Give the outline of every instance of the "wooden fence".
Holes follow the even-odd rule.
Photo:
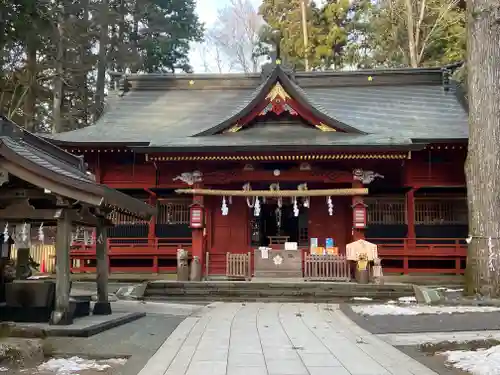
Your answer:
[[[226,277],[229,279],[240,279],[251,280],[252,276],[251,261],[251,251],[246,254],[233,254],[228,252],[226,255]]]
[[[319,280],[317,281],[348,281],[351,279],[350,266],[349,262],[345,256],[329,255],[323,255],[305,254],[304,265],[304,279],[307,281]]]

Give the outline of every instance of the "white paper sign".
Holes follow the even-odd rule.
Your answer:
[[[285,250],[298,250],[298,243],[296,242],[285,242],[284,246],[285,248]]]
[[[259,249],[261,252],[261,258],[264,259],[268,259],[269,257],[269,248],[265,247],[260,247]]]

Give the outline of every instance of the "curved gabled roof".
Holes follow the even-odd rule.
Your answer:
[[[237,142],[241,149],[258,144],[270,148],[285,143],[296,148],[350,146],[387,146],[411,144],[411,139],[467,139],[468,133],[467,113],[458,102],[454,88],[443,83],[443,71],[439,68],[429,68],[356,71],[295,72],[292,76],[280,66],[274,67],[268,75],[250,74],[205,74],[183,75],[150,74],[127,76],[130,90],[122,94],[110,93],[114,97],[104,114],[96,124],[81,129],[47,136],[58,144],[73,147],[123,147],[162,148],[165,152],[174,150],[201,151],[210,147],[227,148]],[[259,116],[259,121],[247,122],[248,129],[226,133],[242,115],[255,116],[260,105],[265,102],[270,88],[275,89],[278,83],[294,99],[292,104],[306,108],[310,119],[304,122],[299,116],[293,116],[297,123],[291,132],[283,127],[289,118]],[[339,131],[318,131],[311,119],[322,122]],[[257,129],[264,122],[266,127]]]
[[[238,111],[215,126],[194,135],[195,136],[205,136],[214,135],[226,130],[251,114],[259,104],[266,100],[266,97],[274,86],[279,82],[289,96],[301,106],[306,109],[320,122],[338,131],[357,134],[368,134],[355,128],[336,119],[325,112],[323,108],[316,105],[311,99],[307,97],[305,93],[299,86],[294,83],[290,77],[281,67],[281,65],[276,65],[272,72],[268,77],[254,92],[254,96],[249,100],[245,106]]]

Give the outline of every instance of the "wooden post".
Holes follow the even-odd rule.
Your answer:
[[[204,266],[205,262],[204,257],[204,234],[206,230],[205,228],[192,228],[192,257],[198,257],[199,262],[201,270],[204,270]],[[203,207],[204,201],[204,197],[201,195],[193,195],[193,204],[197,203]],[[201,184],[195,183],[194,188],[201,188]],[[206,215],[206,212],[204,208],[203,214]],[[202,279],[204,275],[200,275]]]
[[[69,325],[73,323],[73,317],[70,310],[69,295],[70,297],[70,266],[69,257],[71,241],[72,225],[72,216],[70,211],[62,209],[58,212],[57,222],[56,243],[56,295],[55,308],[51,315],[50,324],[57,325]]]
[[[152,239],[156,238],[156,222],[157,218],[155,214],[154,216],[152,216],[149,222],[148,231],[148,239]],[[150,196],[148,200],[148,204],[152,206],[156,206],[157,204],[157,196],[153,195],[150,192]]]
[[[415,188],[411,188],[406,194],[406,218],[408,230],[407,231],[407,238],[412,239],[416,239],[415,224]]]
[[[416,245],[415,216],[415,193],[416,189],[412,187],[406,194],[406,210],[407,232],[407,238],[404,245],[403,270],[404,275],[409,273],[409,262],[408,255],[414,252]]]
[[[110,303],[108,299],[109,260],[108,255],[107,229],[104,223],[105,218],[99,215],[98,220],[98,225],[96,229],[96,257],[97,265],[96,269],[97,273],[96,277],[97,287],[97,301],[94,306],[93,313],[95,315],[110,315],[112,312]]]
[[[361,240],[361,239],[365,240],[365,229],[363,228],[354,228],[353,227],[352,232],[353,241]],[[364,203],[364,201],[363,196],[359,195],[356,195],[352,197],[352,203],[353,207],[358,203]],[[360,181],[353,181],[352,186],[352,188],[363,188],[363,183]],[[352,219],[352,214],[350,216]],[[353,223],[350,225],[353,226]]]

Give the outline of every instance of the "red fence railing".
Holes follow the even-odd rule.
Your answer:
[[[449,273],[460,274],[464,273],[467,248],[464,239],[450,238],[368,238],[367,240],[378,245],[378,253],[385,273],[420,273],[443,274]],[[170,272],[176,270],[176,257],[177,249],[182,248],[191,252],[191,238],[109,238],[108,243],[108,252],[110,267],[110,272],[149,273]],[[73,244],[70,256],[72,272],[95,272],[95,245]],[[212,275],[223,275],[226,271],[226,253],[215,251],[209,249],[207,259],[208,263],[203,265],[205,271]],[[251,251],[253,256],[253,248],[243,248],[241,252]],[[309,249],[300,247],[300,251],[307,253]]]
[[[465,266],[465,262],[467,255],[467,247],[464,239],[450,238],[370,238],[366,240],[378,245],[378,255],[383,260],[384,272],[391,273],[449,273],[460,274],[464,273]],[[398,261],[401,265],[397,265]]]
[[[110,268],[110,272],[151,273],[167,272],[175,270],[177,249],[182,248],[189,251],[191,250],[191,237],[187,238],[112,238],[108,239],[108,253]],[[96,266],[96,261],[95,244],[91,245],[86,245],[82,243],[76,243],[72,245],[70,254],[71,264],[71,271],[75,273],[80,272],[95,272]]]

